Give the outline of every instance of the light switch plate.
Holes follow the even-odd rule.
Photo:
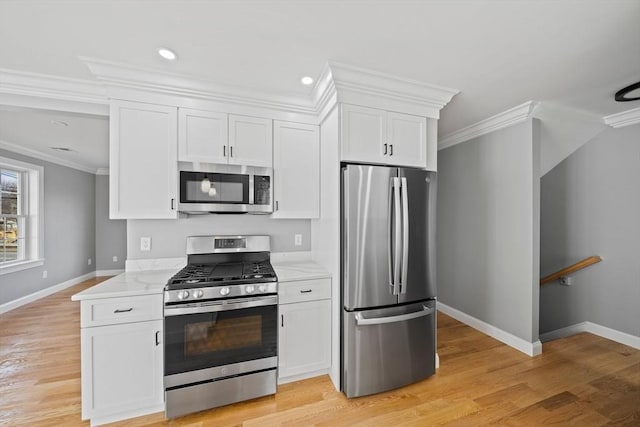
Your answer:
[[[294,239],[295,246],[301,246],[302,244],[302,235],[300,234],[295,234]]]

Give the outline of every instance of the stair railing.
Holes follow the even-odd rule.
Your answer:
[[[560,270],[552,274],[545,277],[540,280],[540,285],[543,285],[549,283],[576,272],[589,266],[597,263],[603,260],[600,256],[591,256]]]

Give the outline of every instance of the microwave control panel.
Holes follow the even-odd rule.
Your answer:
[[[259,205],[270,205],[271,203],[270,197],[271,191],[271,180],[270,176],[254,175],[254,204]]]

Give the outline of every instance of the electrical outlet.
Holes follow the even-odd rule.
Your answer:
[[[294,240],[295,246],[301,246],[302,244],[302,235],[300,234],[295,234],[294,236]]]
[[[43,280],[44,278],[45,280],[48,276],[48,274],[47,270],[44,270],[42,273]]]
[[[151,237],[141,237],[140,240],[140,251],[150,251],[151,249]]]
[[[91,265],[92,263],[92,259],[90,258],[88,258],[88,265]]]
[[[117,256],[113,256],[112,258],[114,263],[117,262],[118,262],[118,258]]]

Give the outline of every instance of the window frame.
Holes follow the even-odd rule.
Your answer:
[[[23,216],[24,230],[24,259],[0,262],[0,275],[11,273],[44,265],[44,167],[10,158],[0,156],[0,168],[17,171],[21,173],[19,193],[22,193],[19,218]]]

